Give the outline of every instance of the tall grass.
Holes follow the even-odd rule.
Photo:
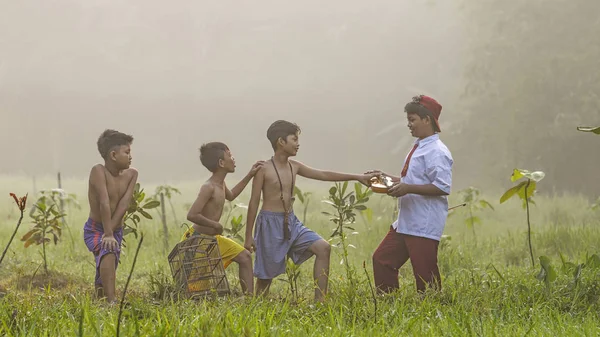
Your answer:
[[[352,289],[336,252],[332,251],[329,299],[323,304],[313,304],[312,259],[300,267],[299,301],[292,301],[286,282],[274,282],[270,296],[266,298],[241,298],[235,263],[227,271],[233,296],[203,301],[180,300],[172,291],[168,262],[163,250],[162,228],[159,221],[143,221],[139,228],[146,234],[128,291],[120,329],[123,336],[366,336],[384,335],[433,336],[545,336],[549,335],[588,336],[600,334],[600,271],[585,267],[577,283],[571,274],[561,271],[560,254],[574,263],[583,263],[587,254],[600,253],[600,216],[587,208],[587,200],[577,196],[546,197],[539,195],[532,210],[534,257],[548,256],[559,273],[557,281],[547,285],[535,278],[538,270],[531,270],[523,212],[518,201],[497,205],[495,212],[483,211],[476,244],[470,229],[464,225],[465,212],[457,211],[449,218],[445,233],[451,237],[440,245],[439,261],[444,287],[443,293],[428,293],[422,299],[416,292],[410,262],[400,270],[400,290],[395,294],[377,297],[377,316],[367,277],[362,268],[363,261],[372,278],[371,255],[389,228],[394,199],[373,197],[368,205],[373,208],[373,222],[358,216],[355,229],[360,233],[352,238],[355,249],[349,249],[349,260],[356,269],[356,289]],[[48,252],[50,276],[33,275],[42,261],[36,251],[24,249],[21,242],[12,245],[0,270],[0,284],[5,294],[0,303],[0,336],[79,336],[115,336],[118,308],[106,306],[93,298],[94,261],[83,243],[83,224],[87,218],[85,182],[65,180],[62,184],[67,191],[77,193],[83,206],[81,211],[72,211],[70,223],[74,236],[81,239],[73,251],[60,245]],[[328,185],[323,184],[314,194],[306,225],[328,239],[334,226],[320,212],[328,207],[316,201],[325,198]],[[7,197],[0,205],[0,246],[8,240],[17,213]],[[132,237],[121,257],[121,263],[117,272],[117,287],[121,294],[131,266],[137,243]],[[182,214],[197,192],[188,186],[198,184],[180,184],[182,195],[173,197],[174,209]],[[13,181],[16,194],[33,193],[27,181],[0,177],[2,188]],[[178,224],[171,223],[170,245],[174,246],[183,230]],[[37,179],[38,189],[53,187],[51,179],[45,188],[43,179]],[[26,217],[19,234],[24,233],[32,224]],[[498,195],[484,195],[487,200],[498,200]],[[249,198],[247,192],[239,198],[242,203]],[[149,191],[155,186],[141,184]],[[459,201],[451,197],[451,205]]]

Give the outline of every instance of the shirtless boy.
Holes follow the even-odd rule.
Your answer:
[[[116,290],[115,281],[123,234],[122,222],[129,205],[138,176],[137,170],[130,167],[131,161],[131,145],[134,137],[114,130],[105,130],[100,136],[97,142],[98,151],[104,160],[104,165],[100,164],[93,166],[90,173],[88,195],[90,209],[89,218],[84,226],[84,240],[88,248],[95,255],[96,268],[95,283],[96,293],[99,298],[105,298],[110,303],[116,302]]]
[[[203,165],[213,174],[202,186],[196,200],[188,212],[187,219],[194,224],[183,236],[182,241],[194,235],[203,234],[216,236],[217,242],[225,269],[233,261],[239,264],[239,277],[242,290],[246,294],[253,295],[254,291],[251,253],[242,246],[229,238],[222,236],[223,226],[219,223],[226,199],[232,201],[240,194],[254,176],[261,168],[263,164],[261,161],[255,163],[249,172],[232,190],[228,189],[224,181],[227,174],[235,171],[235,161],[229,149],[225,144],[218,142],[213,142],[202,145],[200,149],[200,159]]]
[[[267,295],[272,279],[285,272],[286,256],[290,257],[294,263],[298,265],[315,255],[313,275],[316,283],[315,292],[315,300],[322,301],[327,292],[331,245],[317,234],[303,225],[293,213],[293,193],[296,174],[311,179],[323,181],[345,181],[356,180],[367,186],[372,174],[348,174],[314,169],[289,158],[296,155],[299,148],[299,139],[300,129],[297,125],[287,121],[280,120],[273,123],[266,132],[275,154],[255,176],[252,186],[251,198],[248,206],[245,248],[256,253],[254,274],[257,278],[257,293]],[[262,193],[263,203],[260,213],[256,216]],[[256,229],[253,236],[253,228],[256,220]]]

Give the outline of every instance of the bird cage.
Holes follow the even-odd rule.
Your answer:
[[[202,235],[194,235],[189,238],[177,244],[168,256],[171,271],[174,282],[178,290],[185,294],[188,298],[201,297],[209,295],[222,295],[229,294],[230,290],[216,238],[212,236]]]

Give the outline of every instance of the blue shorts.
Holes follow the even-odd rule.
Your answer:
[[[284,213],[272,212],[261,210],[257,217],[254,238],[256,251],[255,253],[254,276],[260,279],[272,279],[285,272],[286,266],[286,258],[288,255],[297,266],[310,258],[313,254],[308,248],[317,241],[322,240],[320,236],[311,230],[305,227],[293,213],[289,215],[290,240],[284,240],[283,235]]]
[[[104,234],[103,225],[89,218],[84,226],[84,240],[88,250],[94,254],[96,267],[95,282],[96,285],[101,286],[101,282],[99,269],[102,258],[106,255],[112,253],[115,255],[115,270],[117,269],[120,257],[120,250],[123,238],[123,229],[122,227],[112,233],[118,244],[117,249],[115,252],[108,251],[101,247],[101,243],[102,235]]]

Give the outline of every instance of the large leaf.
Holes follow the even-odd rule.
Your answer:
[[[521,199],[521,200],[525,200],[525,192],[526,194],[527,199],[531,198],[535,192],[537,185],[535,181],[529,181],[529,184],[526,183],[527,188],[524,186],[518,190],[518,194]]]
[[[526,185],[526,182],[522,182],[517,185],[513,187],[508,190],[502,195],[500,199],[500,203],[503,203],[509,199],[513,196],[518,193],[519,189],[520,189]]]
[[[595,134],[600,135],[600,127],[577,127],[578,132],[579,131],[586,132],[591,132]]]
[[[138,208],[138,212],[147,219],[153,219],[151,215],[144,210],[140,208]]]

